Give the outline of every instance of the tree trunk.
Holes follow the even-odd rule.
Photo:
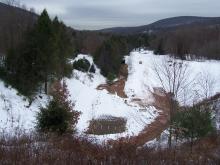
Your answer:
[[[46,89],[48,89],[48,85],[47,76],[45,78],[45,94],[48,94],[48,90]]]
[[[168,141],[169,149],[171,149],[172,145],[172,127],[173,119],[174,105],[174,101],[173,96],[167,96],[169,97],[170,107],[170,121],[169,136]]]
[[[191,138],[190,147],[191,155],[193,151],[193,138]]]
[[[169,131],[168,144],[169,149],[171,149],[172,145],[172,130],[170,125]]]

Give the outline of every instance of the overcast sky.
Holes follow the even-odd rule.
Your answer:
[[[99,29],[108,27],[123,26],[133,26],[144,25],[155,21],[161,19],[169,17],[186,15],[191,16],[220,16],[220,0],[20,0],[21,4],[25,4],[29,7],[34,7],[38,13],[45,8],[47,9],[51,16],[57,15],[61,19],[68,25],[78,29]]]

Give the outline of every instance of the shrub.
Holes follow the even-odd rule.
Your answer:
[[[54,88],[52,94],[53,98],[46,107],[47,108],[40,107],[40,111],[37,115],[37,129],[42,132],[55,132],[59,134],[61,134],[74,131],[74,126],[76,125],[79,118],[80,113],[77,111],[73,110],[73,103],[67,99],[69,95],[65,82],[63,82],[62,86],[61,83],[56,83],[54,84]]]
[[[180,130],[182,131],[180,133],[181,137],[189,139],[191,143],[191,145],[193,144],[194,140],[205,136],[212,132],[214,129],[212,125],[211,113],[207,109],[203,109],[199,106],[195,106],[187,110],[179,112],[176,114],[173,121],[174,121],[174,126]]]
[[[76,60],[73,64],[73,69],[74,69],[84,72],[88,72],[89,68],[90,68],[90,64],[88,60],[84,58],[82,59],[81,59],[77,61]]]

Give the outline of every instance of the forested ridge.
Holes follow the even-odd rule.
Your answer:
[[[151,49],[153,49],[154,50],[156,54],[171,54],[182,59],[187,59],[187,55],[191,59],[201,59],[199,58],[208,59],[215,59],[219,60],[220,58],[220,28],[219,24],[214,26],[199,26],[187,27],[179,28],[173,31],[161,32],[155,35],[154,38],[151,43]]]
[[[106,76],[110,74],[115,76],[117,75],[124,56],[128,54],[133,49],[142,45],[144,46],[148,44],[147,35],[129,36],[122,36],[110,34],[103,34],[98,32],[86,31],[78,31],[68,27],[56,17],[52,21],[46,10],[43,11],[40,16],[33,14],[33,17],[21,22],[23,15],[30,17],[31,13],[22,9],[22,11],[15,7],[8,7],[16,12],[8,15],[8,24],[4,23],[6,27],[3,29],[1,34],[8,34],[4,36],[4,41],[0,42],[3,48],[0,51],[6,55],[4,63],[4,67],[1,67],[1,77],[6,82],[19,90],[23,95],[32,96],[38,91],[45,91],[47,94],[47,87],[49,82],[71,75],[72,67],[68,61],[68,59],[75,57],[79,53],[89,54],[94,56],[95,62],[101,69],[102,74]],[[13,29],[8,33],[3,33],[8,31],[4,29]],[[18,28],[15,26],[20,26],[23,28]],[[15,19],[17,22],[12,23]],[[16,13],[22,13],[20,15]]]
[[[5,15],[0,17],[2,21],[0,28],[1,34],[0,41],[0,53],[6,54],[5,67],[1,69],[1,78],[18,89],[23,95],[34,95],[35,91],[43,90],[47,93],[47,83],[54,80],[59,79],[65,76],[70,76],[72,68],[67,59],[73,58],[80,53],[94,55],[94,60],[100,69],[102,74],[107,77],[111,75],[115,78],[118,74],[119,69],[125,55],[135,48],[143,47],[151,49],[157,54],[170,54],[183,59],[195,59],[200,58],[219,59],[220,28],[216,25],[182,27],[167,31],[162,31],[155,33],[149,33],[126,35],[121,35],[109,33],[102,33],[98,31],[81,31],[70,28],[63,23],[56,17],[51,20],[46,10],[40,15],[34,14],[34,10],[29,11],[15,7],[11,7],[1,3],[1,11]]]
[[[37,19],[38,16],[32,10],[28,11],[24,9],[19,8],[14,6],[7,5],[3,3],[0,2],[0,53],[6,53],[9,48],[18,46],[19,43],[23,40],[23,36],[26,31],[31,28],[32,28]]]

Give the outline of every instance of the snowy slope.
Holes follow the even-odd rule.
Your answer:
[[[73,77],[66,80],[71,95],[71,99],[75,104],[75,109],[82,112],[82,114],[78,123],[77,126],[79,133],[83,133],[87,130],[90,120],[106,116],[123,117],[127,119],[127,129],[125,133],[103,136],[93,136],[103,140],[111,138],[115,139],[116,138],[129,135],[136,135],[148,124],[152,122],[157,115],[157,113],[154,107],[149,107],[148,110],[150,112],[141,112],[139,107],[136,105],[129,105],[125,103],[125,99],[120,98],[116,95],[109,94],[106,90],[96,90],[97,86],[106,82],[106,79],[100,74],[100,70],[95,66],[97,72],[93,74],[89,73],[85,73],[75,70],[73,72]],[[39,96],[28,108],[28,101],[23,97],[18,95],[15,89],[5,87],[3,83],[4,82],[0,82],[0,114],[1,112],[0,121],[0,127],[1,131],[9,133],[14,132],[17,130],[27,131],[34,130],[36,119],[36,114],[39,110],[39,106],[45,106],[47,102],[46,97],[40,100]],[[86,55],[79,55],[71,62],[82,58],[86,58],[92,65],[93,60],[90,56]]]
[[[33,129],[34,129],[35,123],[35,118],[40,106],[45,106],[47,101],[47,96],[43,96],[42,100],[41,98],[37,96],[36,100],[34,101],[30,107],[28,107],[29,103],[24,97],[18,95],[16,90],[9,87],[5,87],[4,83],[0,80],[0,128],[0,132],[11,133],[13,133],[21,131],[29,131]]]
[[[73,72],[73,77],[66,80],[71,95],[70,99],[75,103],[75,109],[82,112],[77,127],[79,133],[83,133],[87,130],[90,120],[99,118],[106,116],[123,117],[127,119],[127,129],[124,133],[111,135],[99,136],[90,136],[103,140],[113,138],[113,139],[129,135],[136,135],[142,131],[144,127],[154,121],[158,114],[158,110],[151,106],[146,107],[145,110],[137,104],[130,101],[134,98],[140,98],[151,104],[154,100],[151,94],[154,87],[161,87],[161,85],[156,77],[153,67],[153,63],[159,63],[170,58],[169,56],[155,56],[152,51],[140,50],[142,51],[134,51],[130,53],[130,55],[125,57],[128,68],[128,78],[125,87],[125,92],[129,98],[125,99],[119,97],[119,96],[110,94],[105,90],[96,90],[97,86],[106,82],[106,79],[100,74],[100,70],[95,66],[97,72],[93,73],[85,73],[75,70]],[[33,130],[35,126],[36,114],[39,110],[39,106],[45,106],[47,102],[47,98],[45,95],[41,100],[38,95],[36,100],[28,107],[28,102],[24,97],[17,95],[17,91],[14,89],[5,87],[3,82],[0,80],[0,131],[8,132],[9,133],[13,132],[17,129],[29,130]],[[215,84],[213,85],[213,89],[210,95],[214,95],[215,93],[220,92],[220,67],[220,61],[207,61],[209,60],[201,62],[195,61],[186,61],[186,62],[190,69],[190,73],[189,78],[199,81],[200,75],[206,72],[211,77],[215,78]],[[200,99],[205,98],[202,94],[202,88],[195,83],[191,92],[201,93],[200,95]],[[92,65],[93,61],[91,56],[79,54],[72,62],[85,57]],[[193,104],[189,100],[186,104]],[[179,101],[182,101],[181,96]]]
[[[126,62],[128,65],[128,78],[125,87],[125,92],[129,98],[126,99],[127,103],[125,105],[125,100],[116,95],[112,95],[104,90],[100,91],[96,89],[99,84],[105,84],[105,78],[100,75],[100,71],[98,69],[95,74],[90,74],[74,71],[74,77],[66,81],[72,94],[71,99],[75,101],[75,108],[83,113],[77,126],[78,130],[81,132],[85,132],[89,125],[90,120],[99,118],[106,115],[118,117],[123,117],[127,119],[127,131],[122,134],[109,135],[105,135],[105,138],[114,138],[129,135],[137,135],[146,126],[152,122],[157,115],[155,107],[146,107],[145,113],[139,110],[144,109],[138,105],[131,102],[132,98],[139,98],[141,99],[150,105],[154,100],[154,99],[151,93],[154,87],[162,87],[156,76],[154,69],[154,64],[160,63],[166,60],[170,60],[170,56],[155,56],[152,51],[140,50],[142,51],[134,51],[130,53],[130,55],[125,57]],[[218,69],[220,71],[220,62],[216,61],[206,61],[202,62],[190,61],[185,61],[190,71],[189,79],[199,81],[200,75],[203,74],[204,70],[208,73],[210,72],[210,77],[216,78],[216,85],[220,82]],[[198,93],[201,87],[200,87],[194,83],[192,91],[190,93],[189,100],[184,100],[186,104],[192,104],[192,97],[194,89]],[[90,56],[83,55],[79,55],[76,59],[86,58],[92,65],[93,61]],[[212,94],[213,95],[220,90],[215,84]],[[183,102],[182,98],[187,94],[182,93],[178,101]],[[94,136],[100,139],[103,136]],[[204,98],[201,94],[200,99]]]
[[[140,98],[150,98],[154,87],[162,87],[162,85],[157,77],[154,69],[155,65],[160,64],[171,59],[168,55],[154,55],[152,51],[142,50],[140,51],[134,51],[130,53],[130,55],[125,57],[127,63],[129,67],[129,75],[128,79],[126,83],[125,90],[126,94],[131,97],[133,95]],[[188,72],[186,75],[188,82],[192,82],[190,86],[184,91],[182,91],[178,97],[178,101],[182,104],[191,105],[197,101],[205,98],[205,92],[204,86],[201,85],[201,81],[206,81],[206,78],[213,81],[208,93],[209,97],[214,95],[220,91],[220,61],[211,60],[201,61],[184,61],[184,63],[187,67]],[[149,100],[150,102],[153,100]]]
[[[75,109],[82,112],[79,122],[77,125],[78,130],[81,132],[85,132],[89,125],[89,121],[93,119],[97,119],[103,116],[107,116],[122,117],[127,119],[127,128],[126,132],[119,134],[100,136],[93,136],[99,139],[106,139],[110,138],[114,139],[120,137],[132,135],[136,135],[143,130],[146,125],[152,122],[157,115],[157,110],[153,107],[149,107],[146,113],[140,111],[141,108],[137,105],[129,105],[125,103],[125,99],[118,97],[120,96],[110,94],[105,90],[98,90],[96,89],[98,85],[106,83],[106,79],[100,74],[100,70],[96,67],[96,73],[92,74],[90,73],[85,73],[75,70],[74,70],[73,74],[73,78],[66,80],[71,96],[71,100],[75,101]],[[93,62],[90,56],[80,55],[75,59],[86,58],[92,64]]]

